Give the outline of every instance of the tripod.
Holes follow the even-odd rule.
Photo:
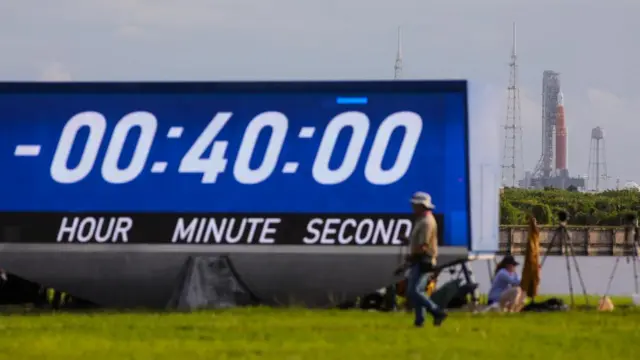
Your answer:
[[[639,287],[637,265],[639,254],[638,248],[640,245],[640,228],[636,219],[633,224],[625,227],[625,241],[623,247],[623,253],[617,257],[610,277],[604,297],[608,296],[614,278],[621,258],[626,256],[627,263],[632,262],[635,283],[634,286],[635,294],[639,294]]]
[[[561,249],[564,249],[564,255],[566,262],[567,275],[570,295],[571,307],[574,307],[575,303],[574,296],[573,282],[571,274],[571,260],[573,260],[575,270],[581,285],[586,305],[589,305],[588,297],[585,284],[581,275],[574,249],[569,233],[566,227],[566,222],[562,221],[558,227],[554,232],[554,234],[546,249],[545,254],[541,263],[541,267],[543,266],[551,250],[558,241]]]

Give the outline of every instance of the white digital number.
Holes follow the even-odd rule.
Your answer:
[[[131,113],[122,118],[116,125],[109,143],[102,166],[102,176],[108,183],[119,184],[126,183],[131,181],[140,175],[146,163],[153,141],[157,128],[157,119],[152,113],[139,111]],[[132,158],[128,166],[123,169],[118,168],[118,164],[123,148],[125,142],[130,131],[135,127],[139,127],[141,132],[133,152]]]
[[[70,119],[66,124],[62,132],[55,152],[53,158],[50,170],[51,177],[58,183],[69,184],[77,182],[83,179],[91,172],[97,157],[98,153],[106,128],[106,120],[103,115],[97,112],[88,111],[77,114]],[[76,138],[78,131],[85,126],[89,128],[89,135],[87,141],[81,154],[81,158],[77,166],[71,170],[68,166],[70,152]]]
[[[324,133],[313,165],[312,172],[313,177],[318,183],[328,185],[337,184],[342,182],[349,178],[355,170],[369,130],[369,121],[368,116],[360,112],[351,111],[339,114],[331,120]],[[329,162],[334,151],[337,140],[340,133],[346,127],[351,127],[353,131],[342,163],[338,168],[333,170],[329,168]]]
[[[391,114],[383,121],[378,129],[365,165],[364,174],[368,182],[375,185],[387,185],[396,182],[404,176],[410,167],[423,127],[421,116],[413,112],[403,111]],[[312,168],[313,179],[324,185],[340,184],[352,176],[357,166],[369,132],[370,122],[366,114],[354,110],[336,115],[329,123],[324,132]],[[150,112],[139,111],[128,114],[117,123],[107,147],[101,170],[104,180],[115,185],[127,183],[140,176],[146,165],[158,126],[156,117]],[[69,184],[80,181],[87,177],[94,167],[107,125],[105,117],[97,112],[87,111],[76,114],[64,125],[50,168],[51,177],[58,183]],[[270,111],[258,114],[248,125],[243,136],[233,170],[235,179],[242,184],[257,184],[269,178],[275,170],[284,144],[288,128],[288,119],[283,113]],[[178,173],[197,173],[202,175],[201,182],[207,184],[216,183],[219,174],[225,171],[228,162],[226,155],[228,141],[215,140],[233,115],[229,111],[216,114],[183,157],[178,168]],[[405,132],[393,165],[387,169],[383,169],[382,165],[393,132],[402,127]],[[340,135],[348,126],[353,130],[342,161],[337,168],[331,169],[329,165]],[[130,162],[122,170],[118,165],[127,138],[134,127],[141,128]],[[268,126],[272,129],[261,164],[253,170],[250,166],[258,138]],[[84,127],[88,128],[89,134],[77,165],[69,168],[69,157],[78,133]]]
[[[226,170],[227,160],[224,155],[228,146],[228,141],[214,141],[215,138],[221,131],[231,117],[232,113],[225,112],[223,113],[217,113],[208,125],[181,160],[178,171],[180,173],[202,173],[202,183],[215,183],[219,174]],[[204,157],[206,151],[213,142],[212,150],[208,158]]]
[[[263,112],[254,118],[246,128],[234,166],[234,176],[239,183],[246,184],[254,184],[262,182],[272,174],[276,167],[280,153],[284,143],[288,127],[288,120],[286,116],[279,112]],[[264,156],[262,163],[255,169],[250,169],[250,162],[253,155],[258,137],[265,127],[271,127],[272,131]]]
[[[396,182],[405,175],[411,163],[422,129],[422,120],[420,116],[413,112],[397,112],[389,116],[383,121],[378,130],[371,149],[365,168],[365,177],[371,183],[377,185],[387,185]],[[393,166],[387,170],[382,170],[382,162],[388,147],[391,135],[399,127],[404,127],[405,133],[398,153]]]

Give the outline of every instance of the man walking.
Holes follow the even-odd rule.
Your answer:
[[[413,303],[415,314],[415,326],[419,327],[423,326],[425,320],[424,313],[425,310],[431,314],[434,320],[433,324],[439,327],[448,315],[441,309],[426,295],[425,290],[428,280],[428,272],[432,270],[436,265],[438,252],[437,223],[432,211],[435,207],[431,200],[430,195],[424,192],[416,192],[411,199],[415,219],[409,239],[410,254],[407,257],[407,266],[410,270],[408,279],[407,294]]]

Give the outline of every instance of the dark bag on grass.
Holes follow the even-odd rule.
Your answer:
[[[360,304],[360,308],[364,310],[382,310],[384,301],[383,295],[377,292],[366,295],[361,298]]]
[[[456,279],[448,282],[443,285],[434,292],[431,296],[431,300],[435,303],[441,308],[447,308],[449,304],[459,293],[462,287],[460,279]]]
[[[565,304],[563,300],[556,298],[552,298],[545,301],[537,303],[533,302],[525,306],[521,311],[540,312],[547,312],[560,311],[564,311],[568,309],[567,305]]]
[[[455,279],[446,283],[432,294],[431,298],[440,308],[455,309],[462,308],[469,303],[468,299],[468,295],[472,294],[478,286],[477,284],[463,284],[461,279]]]
[[[476,291],[478,284],[472,283],[471,284],[467,283],[459,287],[458,293],[454,297],[447,305],[447,308],[452,309],[460,309],[468,306],[470,302],[470,298],[474,291]]]

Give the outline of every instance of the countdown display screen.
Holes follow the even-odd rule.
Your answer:
[[[386,82],[201,83],[120,83],[0,84],[0,222],[4,227],[2,242],[219,244],[290,245],[346,245],[357,246],[396,245],[411,229],[410,197],[414,191],[426,191],[432,196],[443,245],[469,246],[470,239],[467,122],[467,91],[465,82]]]

